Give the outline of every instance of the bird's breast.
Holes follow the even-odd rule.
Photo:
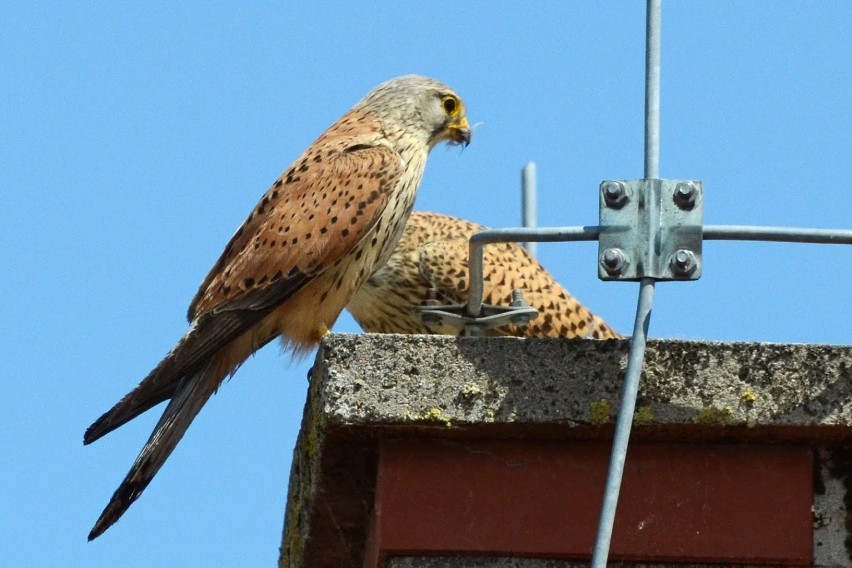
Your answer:
[[[400,238],[413,206],[423,169],[422,165],[414,165],[408,168],[395,189],[389,195],[387,204],[376,221],[351,250],[333,262],[269,316],[258,329],[259,334],[267,336],[281,335],[285,342],[297,348],[308,348],[316,344],[333,325],[348,302],[374,271],[388,261]]]

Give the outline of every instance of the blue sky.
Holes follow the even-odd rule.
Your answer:
[[[304,403],[310,357],[294,362],[272,345],[247,362],[208,404],[155,481],[121,521],[96,542],[86,543],[86,534],[146,439],[159,413],[150,413],[89,447],[82,446],[83,429],[138,382],[185,331],[185,308],[226,242],[265,189],[316,136],[379,82],[412,71],[445,80],[465,98],[472,122],[482,122],[467,150],[438,148],[432,153],[416,208],[453,214],[495,227],[518,226],[520,168],[530,159],[538,164],[540,225],[595,225],[600,180],[642,177],[644,3],[286,3],[4,3],[0,9],[0,196],[0,290],[2,294],[0,485],[2,555],[8,566],[271,566],[277,560],[291,455]],[[852,148],[852,3],[848,2],[664,2],[663,6],[661,177],[702,179],[706,190],[705,222],[852,229],[852,198],[848,170]],[[700,282],[659,285],[650,332],[653,337],[849,344],[852,340],[852,247],[709,241]],[[595,243],[539,245],[539,258],[565,286],[622,332],[631,330],[637,285],[597,281]],[[354,333],[358,327],[344,315],[335,330]]]

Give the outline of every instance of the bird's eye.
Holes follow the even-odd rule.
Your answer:
[[[445,111],[449,116],[453,116],[457,114],[459,110],[459,103],[456,97],[449,95],[444,95],[441,100],[442,106]]]

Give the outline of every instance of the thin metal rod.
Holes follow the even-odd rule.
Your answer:
[[[653,279],[647,278],[641,281],[640,290],[624,385],[615,430],[608,474],[591,566],[595,568],[604,568],[607,562],[612,532],[626,456],[643,362],[655,288]]]
[[[530,242],[546,242],[589,241],[598,240],[601,228],[597,226],[571,226],[565,227],[515,228],[485,230],[472,236],[470,240],[470,278],[469,287],[471,291],[467,306],[468,313],[473,316],[478,315],[483,295],[483,247],[488,243],[525,241]],[[836,244],[852,244],[852,230],[726,225],[708,225],[703,228],[703,240],[751,240],[785,242]]]
[[[660,135],[660,77],[661,59],[660,55],[661,11],[661,0],[647,0],[646,38],[646,70],[645,111],[645,179],[659,179]]]
[[[598,240],[600,233],[600,226],[575,226],[573,227],[539,228],[515,228],[486,230],[475,234],[470,238],[469,247],[469,261],[470,265],[469,284],[470,293],[466,307],[466,312],[472,317],[477,317],[481,310],[484,283],[483,276],[483,248],[488,243],[525,241],[536,242],[589,241]]]
[[[703,240],[752,240],[786,242],[837,244],[852,244],[852,230],[773,227],[726,225],[708,225],[703,227]]]
[[[566,227],[540,227],[532,229],[520,228],[487,229],[474,234],[470,239],[470,243],[480,245],[502,242],[516,242],[520,240],[526,240],[539,242],[588,241],[598,240],[602,227],[596,226],[568,226]]]
[[[655,279],[643,278],[640,283],[640,290],[621,403],[617,419],[608,473],[591,564],[592,568],[606,568],[612,533],[623,474],[641,372],[644,360],[645,347],[655,288]],[[644,179],[659,179],[660,77],[661,0],[647,0],[646,17],[646,70],[645,111],[645,152]]]
[[[526,228],[535,228],[537,225],[536,212],[537,205],[536,164],[530,160],[522,169],[522,225]],[[522,242],[522,245],[532,257],[536,257],[537,247],[535,241]]]

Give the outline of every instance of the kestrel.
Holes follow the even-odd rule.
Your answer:
[[[433,333],[458,334],[459,330],[453,327],[425,326],[413,308],[422,304],[430,288],[437,290],[437,298],[441,304],[455,304],[467,302],[468,240],[474,233],[485,230],[484,226],[453,217],[433,213],[413,212],[409,218],[401,239],[389,260],[373,274],[351,299],[347,308],[366,332],[424,334]],[[484,250],[484,304],[509,305],[513,289],[520,289],[526,301],[539,311],[539,316],[526,326],[511,325],[486,331],[486,335],[506,335],[524,337],[551,337],[608,339],[621,338],[619,334],[566,291],[547,271],[520,246],[514,243],[497,243],[487,245]]]
[[[153,432],[88,536],[91,541],[116,522],[148,485],[209,397],[251,354],[280,335],[285,347],[295,352],[308,350],[330,329],[352,295],[392,253],[410,213],[430,150],[441,141],[469,144],[471,133],[462,99],[448,86],[427,77],[408,75],[379,85],[320,136],[273,184],[228,243],[192,301],[188,311],[189,331],[141,383],[87,429],[83,443],[89,444],[161,402],[171,399]]]

